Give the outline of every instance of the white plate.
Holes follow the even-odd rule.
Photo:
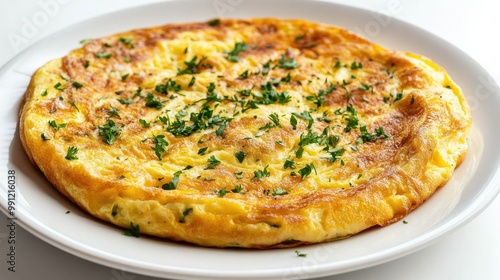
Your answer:
[[[500,181],[500,149],[497,142],[499,135],[497,122],[500,118],[500,90],[491,77],[471,58],[450,44],[425,31],[388,16],[359,9],[320,1],[259,0],[255,1],[231,0],[190,0],[186,1],[172,1],[116,12],[72,26],[41,41],[19,55],[0,70],[0,94],[4,108],[0,112],[0,208],[7,214],[8,170],[16,170],[16,216],[22,227],[47,242],[63,250],[96,263],[151,276],[190,279],[256,279],[277,278],[281,279],[306,278],[337,274],[378,264],[409,254],[420,249],[469,221],[489,205],[499,191]],[[331,243],[299,247],[300,252],[307,253],[307,258],[296,257],[295,249],[265,250],[210,249],[145,237],[135,238],[123,236],[122,230],[92,218],[59,194],[29,162],[20,145],[16,130],[17,114],[22,95],[33,72],[47,61],[65,54],[78,46],[81,39],[101,36],[125,30],[174,22],[201,21],[217,17],[265,17],[302,18],[344,27],[357,32],[386,47],[414,52],[428,56],[446,68],[455,81],[463,88],[473,112],[473,128],[469,138],[470,150],[463,164],[459,167],[450,181],[422,206],[405,218],[408,224],[399,223],[383,228],[367,231],[348,239]]]

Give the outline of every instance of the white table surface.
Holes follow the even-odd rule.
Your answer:
[[[470,223],[440,239],[434,244],[408,256],[377,266],[339,275],[321,278],[338,280],[357,279],[406,279],[500,279],[500,197],[497,197],[488,208]],[[335,0],[337,2],[383,12],[388,10],[388,5],[399,4],[400,10],[393,16],[421,27],[445,39],[465,51],[477,61],[499,82],[500,74],[498,50],[500,18],[494,1],[478,0],[474,1],[410,0]],[[23,0],[11,1],[1,0],[0,5],[0,67],[20,51],[44,37],[74,23],[109,12],[146,3],[159,2],[158,0]],[[6,262],[7,246],[7,217],[0,212],[0,279],[10,280],[43,279],[57,280],[61,279],[84,280],[92,279],[121,280],[150,280],[155,278],[131,273],[99,265],[76,257],[45,243],[19,227],[16,233],[17,245],[17,271],[13,273],[8,271]],[[22,34],[22,24],[43,10],[43,3],[56,3],[56,8],[53,7],[47,21],[17,44],[13,44],[9,38],[9,34]]]

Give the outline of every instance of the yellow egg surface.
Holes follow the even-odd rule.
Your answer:
[[[20,115],[20,135],[25,152],[58,190],[91,215],[129,230],[134,235],[145,234],[212,247],[275,248],[329,241],[347,237],[375,226],[385,226],[403,218],[447,182],[466,154],[471,115],[461,90],[442,68],[427,58],[415,54],[386,49],[344,29],[306,21],[263,18],[259,19],[219,19],[198,23],[181,23],[131,31],[90,40],[64,57],[49,62],[36,71],[27,90]]]

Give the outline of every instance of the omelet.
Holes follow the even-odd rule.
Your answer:
[[[27,89],[20,113],[20,139],[29,158],[60,192],[93,216],[123,228],[132,236],[144,234],[211,247],[276,248],[330,241],[348,237],[373,227],[385,226],[400,220],[420,205],[449,180],[467,153],[467,137],[471,124],[471,113],[462,92],[445,70],[428,58],[412,53],[387,49],[342,28],[296,19],[255,18],[251,19],[218,19],[197,23],[179,23],[125,32],[82,42],[82,46],[63,57],[50,61],[35,72]]]

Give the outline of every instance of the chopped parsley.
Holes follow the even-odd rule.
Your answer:
[[[358,127],[359,120],[357,116],[357,112],[351,104],[349,104],[346,108],[346,112],[344,115],[345,120],[347,121],[347,125],[344,129],[345,132],[349,132],[353,129]]]
[[[110,145],[115,141],[117,136],[120,134],[121,128],[122,127],[116,126],[116,125],[114,121],[110,119],[109,118],[107,124],[98,127],[99,129],[99,136],[104,136],[104,137],[103,141],[108,144]]]
[[[182,216],[179,221],[179,223],[185,223],[185,219],[193,210],[193,208],[188,208],[184,210],[182,214]]]
[[[149,128],[150,126],[150,122],[147,122],[147,121],[143,119],[139,119],[139,123],[145,128]]]
[[[121,37],[120,39],[119,37],[119,41],[126,45],[131,45],[133,40],[132,38],[125,38]]]
[[[305,253],[303,253],[297,250],[295,250],[296,255],[299,257],[307,257],[307,254]]]
[[[48,93],[47,90],[44,90],[41,94],[42,97],[47,96]]]
[[[317,109],[318,108],[323,105],[325,101],[325,97],[334,90],[336,89],[336,86],[331,84],[330,83],[330,87],[328,89],[324,90],[322,89],[317,92],[319,93],[317,93],[312,96],[309,96],[305,98],[317,105]]]
[[[84,68],[88,68],[90,65],[90,64],[89,60],[85,60],[84,63]]]
[[[124,231],[124,235],[132,237],[136,237],[136,238],[140,237],[140,229],[139,224],[135,225],[131,222],[128,229]]]
[[[256,178],[260,180],[261,180],[265,177],[269,177],[270,176],[270,172],[267,170],[268,166],[269,165],[266,165],[263,170],[258,170],[254,171],[254,177],[251,179]]]
[[[193,76],[190,81],[188,85],[188,88],[193,86],[196,80],[197,79]]]
[[[284,169],[290,168],[292,169],[296,168],[295,166],[295,162],[291,159],[286,159],[283,168],[284,166]]]
[[[204,155],[208,148],[209,147],[202,147],[204,148],[200,148],[197,153],[199,155]]]
[[[355,70],[363,68],[362,67],[362,63],[360,62],[353,62],[350,67],[351,70]]]
[[[215,157],[213,154],[207,161],[208,165],[205,169],[213,169],[222,162],[216,158]]]
[[[314,122],[314,119],[313,119],[308,111],[305,111],[301,113],[292,113],[292,115],[300,118],[309,122],[308,123],[307,129],[310,129],[312,126]]]
[[[213,27],[219,25],[220,23],[220,19],[216,18],[217,19],[213,19],[208,22],[209,25]]]
[[[238,76],[240,77],[238,78],[243,79],[247,79],[249,74],[248,75],[248,70],[246,70]]]
[[[75,81],[71,84],[77,89],[81,88],[84,86],[82,84],[76,81]]]
[[[49,138],[43,133],[41,133],[41,138],[43,141],[47,141],[51,139]]]
[[[278,66],[283,69],[293,69],[298,68],[298,64],[293,58],[285,59],[285,55],[283,53],[280,60]]]
[[[181,90],[181,86],[177,84],[176,83],[175,81],[169,78],[167,82],[164,84],[157,84],[155,88],[156,91],[165,95],[167,95],[169,90],[171,90],[175,92],[177,92]]]
[[[292,114],[290,118],[290,123],[292,126],[293,130],[296,130],[297,122],[297,120],[293,114]]]
[[[59,81],[58,84],[57,82],[55,86],[54,84],[54,88],[60,91],[64,91],[66,89],[61,87],[62,85]]]
[[[55,131],[57,131],[61,128],[65,128],[67,124],[65,123],[63,123],[57,124],[55,120],[51,120],[47,123],[53,128],[54,128]]]
[[[198,57],[196,56],[195,56],[189,61],[185,61],[184,63],[186,66],[186,68],[177,72],[177,76],[188,74],[195,74],[199,73],[198,69],[201,64],[207,57],[203,57],[197,62]]]
[[[403,97],[403,92],[398,92],[400,93],[397,93],[395,98],[394,101],[395,102],[396,102],[402,99]]]
[[[108,59],[111,58],[112,54],[108,52],[98,52],[97,54],[96,52],[96,57],[100,59],[104,58]]]
[[[79,158],[76,155],[78,151],[78,148],[73,146],[72,146],[68,148],[67,153],[65,157],[65,159],[70,160],[76,160]]]
[[[242,151],[238,151],[240,152],[236,152],[235,155],[238,160],[239,163],[242,163],[244,159],[247,154]]]
[[[356,141],[357,144],[359,144],[367,142],[373,142],[377,139],[387,139],[390,137],[384,131],[383,127],[380,127],[375,129],[375,133],[371,134],[367,130],[366,126],[362,126],[359,128],[361,135]]]
[[[132,104],[134,102],[133,98],[130,98],[126,99],[117,99],[117,101],[118,101],[122,104],[129,105],[127,104]]]
[[[122,82],[123,80],[124,82],[129,75],[129,73],[122,75],[121,78]]]
[[[273,190],[272,195],[273,196],[285,195],[289,193],[288,192],[282,188],[281,187],[277,187],[279,188]]]
[[[168,142],[165,139],[165,135],[156,135],[155,137],[154,135],[155,143],[155,147],[153,148],[155,152],[155,155],[159,158],[157,159],[162,160],[162,156],[165,151],[167,151]]]
[[[331,156],[332,157],[328,158],[329,162],[333,163],[334,162],[337,160],[341,160],[341,163],[343,166],[342,162],[341,157],[345,149],[340,147],[336,147],[332,149],[330,149],[327,151]]]
[[[146,97],[147,100],[145,104],[147,108],[148,107],[151,108],[160,109],[164,107],[163,103],[157,98],[156,99],[152,93],[149,93]]]
[[[238,185],[236,185],[231,191],[231,192],[236,193],[241,193],[242,191],[242,185],[240,184]]]
[[[68,103],[72,106],[79,112],[80,112],[80,111],[76,104],[72,101],[68,101]]]
[[[117,116],[115,117],[121,118],[118,112],[119,111],[116,107],[112,107],[112,109],[107,111],[108,114],[112,116]]]
[[[221,189],[217,192],[218,197],[224,197],[226,195],[227,191],[225,187]]]
[[[317,175],[317,173],[316,169],[313,163],[309,163],[311,164],[308,164],[303,168],[298,171],[298,172],[301,177],[301,179],[305,179],[308,175],[310,175],[313,170],[314,170]]]
[[[171,181],[168,183],[162,185],[162,189],[167,190],[174,190],[178,184],[179,178],[182,173],[182,171],[178,171],[173,174],[174,175]]]
[[[227,53],[229,55],[225,58],[229,61],[234,62],[238,62],[240,58],[238,57],[239,53],[244,51],[248,50],[248,47],[245,42],[236,42],[233,50]]]

